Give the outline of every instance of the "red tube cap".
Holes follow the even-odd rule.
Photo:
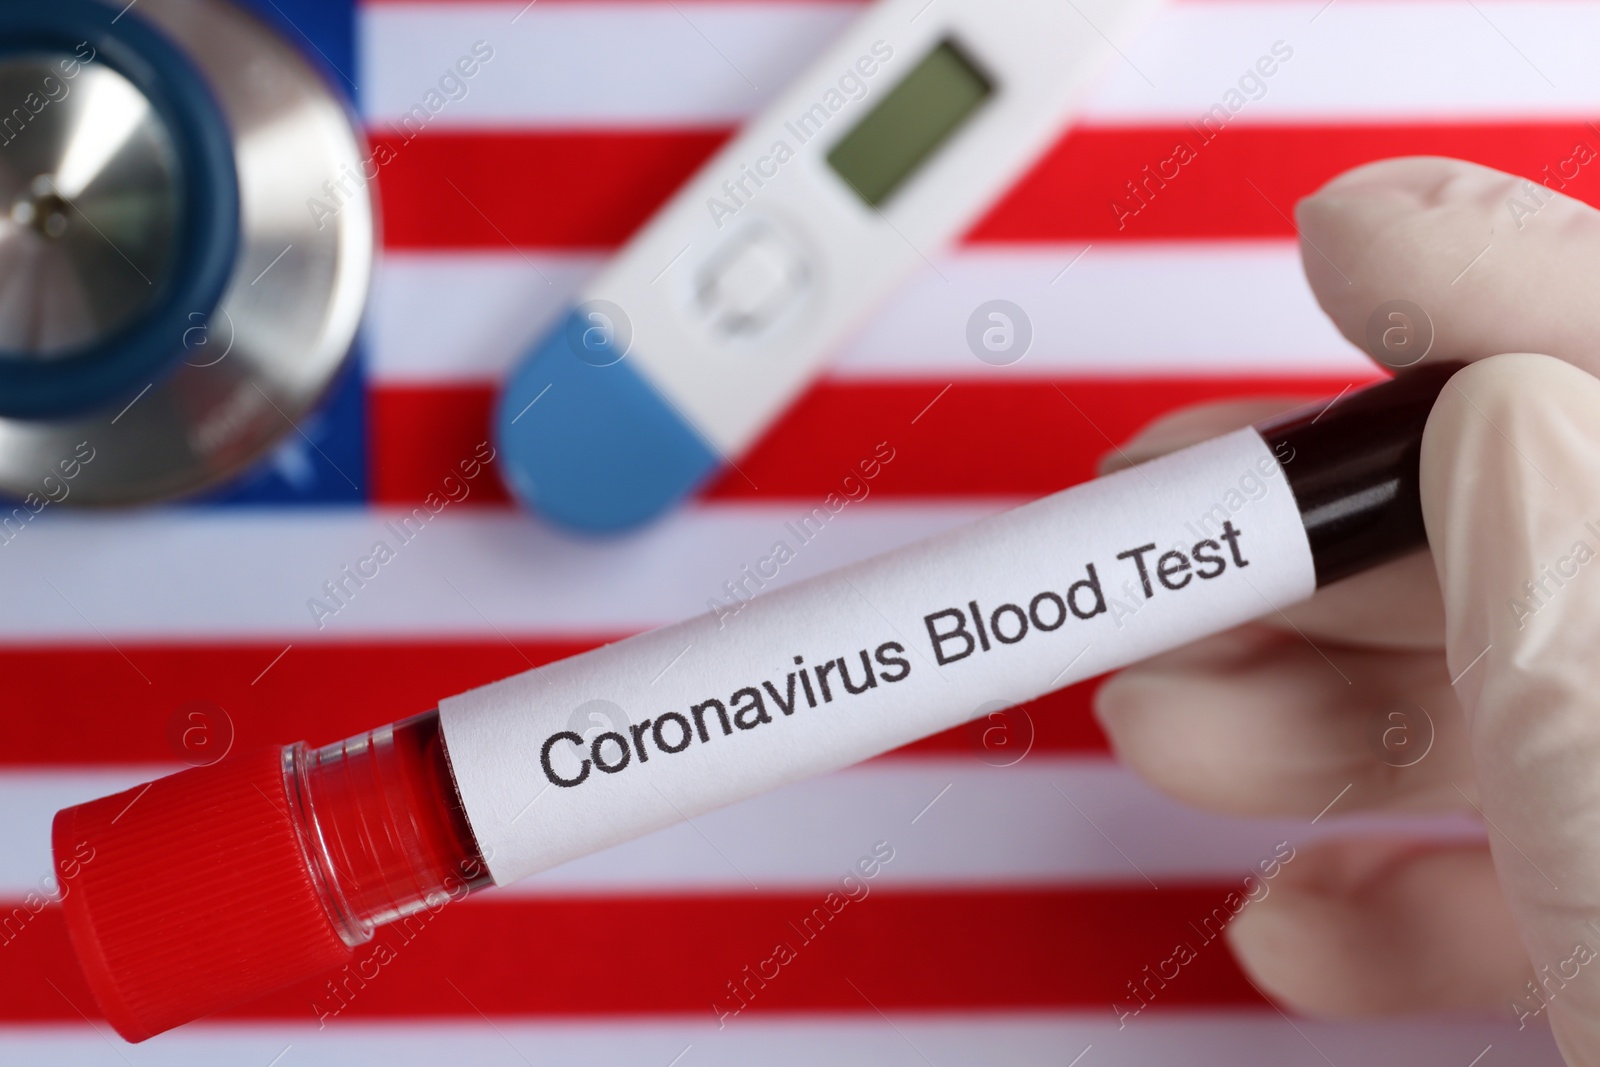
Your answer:
[[[53,848],[62,877],[63,904],[73,945],[97,1001],[117,1033],[134,1042],[342,965],[353,955],[323,904],[303,847],[279,751],[273,750],[188,770],[118,794],[59,811],[53,824]]]

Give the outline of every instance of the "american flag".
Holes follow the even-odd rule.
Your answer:
[[[781,582],[817,573],[1090,477],[1099,456],[1157,414],[1209,397],[1331,395],[1377,374],[1320,314],[1300,273],[1293,203],[1345,168],[1385,156],[1439,153],[1540,179],[1600,146],[1600,2],[1176,0],[1121,50],[1082,119],[974,228],[895,296],[746,457],[690,506],[635,537],[586,543],[555,535],[512,508],[492,472],[477,479],[332,616],[311,610],[322,589],[484,442],[496,383],[575,291],[747,116],[754,115],[862,9],[840,0],[257,0],[255,6],[355,100],[376,150],[384,258],[356,363],[326,404],[242,483],[201,503],[101,515],[52,507],[0,546],[0,658],[6,739],[0,758],[0,1063],[257,1065],[370,1064],[909,1065],[1559,1064],[1548,1034],[1503,1017],[1333,1022],[1287,1016],[1256,991],[1215,935],[1217,907],[1278,851],[1367,824],[1332,810],[1315,824],[1226,819],[1183,809],[1117,766],[1089,712],[1093,683],[446,907],[355,975],[326,976],[134,1047],[121,1043],[98,1016],[53,903],[48,828],[54,810],[177,769],[185,741],[244,749],[305,739],[319,745],[432,707],[447,695],[701,610],[883,440],[896,458],[782,573]],[[1032,350],[1012,366],[989,366],[966,348],[967,316],[994,297],[1015,301],[1033,322]],[[894,858],[822,926],[799,927],[881,841]],[[471,78],[445,79],[481,41],[493,54]],[[1592,167],[1563,190],[1600,203]]]

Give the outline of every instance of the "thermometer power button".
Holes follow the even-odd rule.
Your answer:
[[[811,286],[811,271],[803,255],[788,241],[768,226],[751,226],[732,238],[708,258],[697,277],[695,306],[713,332],[728,338],[749,338],[765,333],[801,301]]]

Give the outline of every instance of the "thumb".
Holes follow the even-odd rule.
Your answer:
[[[1526,1025],[1547,1018],[1570,1064],[1600,1065],[1600,404],[1600,380],[1548,355],[1496,355],[1470,366],[1452,378],[1430,417],[1423,443],[1421,480],[1425,520],[1444,596],[1449,667],[1467,722],[1480,796],[1463,795],[1485,818],[1496,869],[1536,977],[1509,1010]]]

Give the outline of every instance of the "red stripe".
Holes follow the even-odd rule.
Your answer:
[[[119,642],[120,651],[100,645],[0,649],[0,676],[7,680],[9,709],[0,752],[0,766],[172,763],[185,755],[169,726],[192,710],[225,711],[237,751],[304,740],[317,744],[331,742],[436,706],[441,698],[601,644],[601,640],[523,640],[514,648],[506,642],[386,642],[295,645],[279,659],[284,643],[188,644],[177,642],[147,645]],[[1031,745],[1035,752],[1105,752],[1106,743],[1089,711],[1094,682],[1048,695],[1003,719],[934,736],[900,751],[914,755],[1000,752],[999,745]]]
[[[1595,142],[1596,130],[1582,121],[1475,124],[1233,125],[1205,143],[1188,127],[1082,127],[1064,138],[968,236],[973,242],[1006,242],[1293,236],[1293,203],[1349,167],[1389,156],[1426,154],[1451,156],[1534,177],[1569,158],[1576,141]],[[385,244],[391,248],[586,248],[619,246],[728,137],[728,130],[690,129],[598,132],[474,131],[427,132],[408,142],[379,130],[373,140],[397,154],[381,172]],[[1147,207],[1120,221],[1116,203],[1138,208],[1125,183],[1145,181],[1144,167],[1158,168],[1180,141],[1196,146],[1195,157],[1169,181],[1149,180]],[[1583,171],[1561,191],[1600,204],[1600,167]]]
[[[443,697],[593,646],[600,638],[523,639],[516,648],[504,642],[393,641],[296,646],[274,663],[285,645],[274,642],[121,644],[121,652],[98,645],[0,649],[0,673],[11,685],[12,707],[33,711],[11,717],[0,765],[166,762],[178,755],[167,741],[167,724],[189,701],[205,700],[227,710],[241,748],[306,740],[325,743],[434,706]],[[818,504],[881,441],[890,441],[896,456],[869,485],[878,499],[1000,495],[1016,499],[1037,496],[1091,477],[1096,458],[1157,414],[1194,401],[1240,395],[1333,395],[1347,383],[1339,380],[1229,378],[1067,382],[1006,384],[958,383],[942,394],[939,383],[825,383],[807,395],[740,464],[760,491],[736,473],[727,475],[709,491],[713,497]],[[491,394],[488,388],[383,388],[372,398],[378,499],[389,504],[419,501],[453,463],[485,437]],[[1048,698],[1031,711],[1040,751],[1104,751],[1104,741],[1087,713],[1087,691],[1080,688]],[[981,743],[979,730],[957,732],[912,746],[916,752],[966,751]]]
[[[388,130],[371,131],[373,158],[379,161],[384,245],[390,248],[505,248],[509,246],[572,248],[620,246],[727,137],[729,130],[678,130],[667,131],[547,132],[504,131],[428,132],[409,140]]]
[[[415,504],[436,490],[444,477],[456,472],[457,457],[474,455],[480,443],[493,438],[492,426],[496,387],[484,384],[410,386],[369,382],[367,387],[370,498],[374,504]],[[475,482],[470,502],[507,504],[510,495],[498,477],[486,477]]]
[[[708,490],[709,497],[759,500],[789,496],[814,504],[827,494],[841,492],[841,480],[883,440],[895,449],[895,457],[872,484],[874,491],[893,497],[992,496],[1026,498],[1041,496],[1096,476],[1098,459],[1161,414],[1206,400],[1252,396],[1330,397],[1352,383],[1348,378],[1184,377],[1175,375],[1121,380],[1036,381],[1015,383],[957,382],[941,395],[942,382],[824,383],[810,391],[738,463],[743,474],[728,471]]]
[[[0,648],[0,673],[12,686],[0,765],[174,762],[184,754],[168,737],[169,722],[196,701],[222,709],[233,730],[235,751],[306,740],[320,745],[435,707],[443,697],[603,643],[576,638],[566,642],[524,641],[514,648],[504,642],[409,642],[297,644],[284,653],[287,642],[196,643],[177,641],[147,644],[119,640],[120,653],[102,644]]]
[[[1097,459],[1159,415],[1198,401],[1248,396],[1331,397],[1352,382],[1348,378],[1154,376],[1119,380],[1024,381],[1012,383],[957,382],[925,381],[870,382],[825,380],[808,391],[739,462],[740,473],[728,471],[705,491],[709,498],[765,502],[792,500],[817,506],[883,441],[894,449],[894,458],[869,486],[879,498],[1037,497],[1095,476]],[[415,504],[434,491],[460,455],[469,455],[488,436],[494,389],[481,385],[379,386],[370,395],[374,500],[384,504]],[[487,479],[473,499],[484,502],[506,500],[502,485]]]
[[[1347,168],[1393,156],[1432,155],[1456,157],[1515,174],[1542,178],[1542,169],[1568,159],[1576,142],[1596,140],[1595,127],[1581,121],[1547,123],[1236,126],[1215,132],[1209,142],[1193,127],[1085,130],[1060,142],[971,233],[970,240],[981,242],[1135,239],[1288,237],[1294,234],[1293,204]],[[1569,195],[1600,204],[1600,168],[1588,168],[1561,190]],[[1167,164],[1181,143],[1193,149],[1193,158],[1185,165]]]
[[[811,928],[812,941],[795,931],[802,919],[824,905],[824,892],[588,899],[482,899],[446,906],[407,935],[391,927],[355,957],[369,962],[364,976],[353,966],[343,1006],[327,1025],[402,1018],[476,1021],[483,1016],[631,1016],[664,1012],[713,1019],[713,1003],[738,1007],[727,986],[764,967],[770,978],[763,989],[751,979],[748,1015],[800,1011],[852,1012],[875,1016],[878,1010],[1075,1009],[1112,1013],[1112,1004],[1136,1006],[1126,983],[1140,984],[1152,1011],[1259,1005],[1260,997],[1241,974],[1221,939],[1206,940],[1200,929],[1231,888],[1217,884],[1164,889],[1062,888],[1010,891],[893,891],[868,884],[869,893]],[[8,965],[0,971],[0,1019],[13,1022],[78,1022],[78,1009],[97,1015],[71,956],[58,910],[50,907],[22,927],[3,950]],[[228,1018],[313,1023],[321,1011],[338,1009],[325,976],[226,1014]],[[1196,951],[1181,969],[1171,960],[1180,942]],[[910,834],[888,842],[908,858],[916,846]],[[793,956],[785,966],[770,962],[779,943],[787,943]]]

